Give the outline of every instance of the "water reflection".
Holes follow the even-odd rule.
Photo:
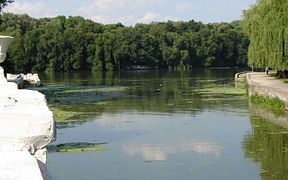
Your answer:
[[[117,128],[115,129],[120,128],[127,124],[127,123],[131,123],[132,121],[133,120],[128,120],[127,117],[123,116],[124,117],[119,116],[112,118],[114,117],[108,116],[110,115],[103,113],[105,114],[103,114],[95,119],[94,121],[102,127],[108,127]]]
[[[49,105],[57,112],[61,112],[61,115],[69,115],[65,120],[69,121],[74,124],[79,120],[81,123],[92,119],[102,113],[117,114],[127,111],[157,113],[168,113],[173,114],[179,112],[187,112],[192,115],[196,115],[208,109],[215,110],[223,109],[228,110],[235,109],[239,110],[247,108],[245,90],[241,89],[234,89],[233,82],[234,71],[192,70],[194,71],[157,71],[141,72],[99,73],[83,73],[44,75],[40,78],[48,85],[41,89],[48,99]],[[107,87],[117,89],[117,87],[125,87],[126,89],[122,91],[109,91],[98,93],[90,90],[99,89],[99,87]],[[61,85],[59,88],[52,87],[53,84]]]
[[[264,119],[275,124],[277,124],[283,127],[288,128],[288,111],[280,111],[282,110],[275,111],[274,109],[274,111],[258,105],[250,103],[249,106],[249,110],[251,114],[255,115]]]
[[[251,118],[252,132],[246,135],[243,143],[243,147],[245,150],[245,156],[252,159],[256,162],[260,163],[261,167],[260,172],[262,179],[277,179],[281,180],[287,179],[288,175],[288,128],[287,130],[288,119],[287,112],[281,115],[275,114],[269,110],[254,104],[250,105]]]
[[[125,153],[132,157],[136,155],[141,155],[144,159],[146,161],[162,161],[167,160],[169,156],[175,154],[195,152],[201,154],[210,154],[215,156],[216,157],[220,157],[220,155],[223,149],[224,148],[214,142],[210,142],[208,141],[206,142],[194,142],[178,144],[131,144],[123,145],[123,149]]]
[[[253,163],[243,157],[243,151],[241,144],[244,134],[250,131],[250,125],[247,113],[248,102],[244,90],[235,89],[232,82],[234,75],[233,71],[204,70],[178,71],[162,72],[158,71],[146,72],[134,72],[78,74],[41,78],[47,85],[62,84],[66,89],[57,92],[48,86],[47,94],[53,97],[47,100],[51,107],[55,108],[63,120],[58,120],[58,124],[72,124],[73,128],[58,129],[58,138],[55,144],[78,142],[108,142],[107,151],[71,154],[49,153],[48,168],[55,179],[110,179],[125,180],[130,179],[157,180],[161,179],[170,180],[179,179],[183,180],[198,179],[259,179],[257,163]],[[96,98],[94,91],[88,94],[89,90],[100,86],[107,87],[126,87],[125,92],[120,96],[108,97],[104,99]],[[85,91],[77,93],[77,97],[72,99],[70,95],[79,90]],[[150,161],[158,161],[154,163],[146,163],[142,161]]]

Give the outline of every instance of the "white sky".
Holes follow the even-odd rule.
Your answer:
[[[122,22],[125,25],[133,25],[137,23],[149,23],[153,21],[181,20],[185,21],[193,19],[197,21],[201,21],[205,23],[212,22],[229,22],[235,20],[241,19],[243,9],[248,9],[250,5],[254,4],[257,0],[177,0],[100,0],[40,0],[14,0],[16,1],[4,9],[4,12],[11,12],[19,14],[25,13],[35,18],[46,17],[52,17],[60,15],[82,16],[85,18],[91,19],[97,22],[106,24]]]

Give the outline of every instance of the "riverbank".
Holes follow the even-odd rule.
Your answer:
[[[285,103],[285,109],[288,110],[288,84],[287,84],[280,80],[270,75],[268,75],[263,72],[247,72],[249,73],[245,73],[246,80],[248,87],[248,92],[249,96],[260,96],[270,98],[278,98]],[[241,80],[241,76],[243,79],[243,74],[238,75]],[[238,77],[236,74],[235,78]]]

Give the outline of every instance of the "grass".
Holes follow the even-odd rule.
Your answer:
[[[285,103],[281,100],[278,98],[269,98],[261,96],[250,96],[250,99],[252,103],[261,105],[270,110],[274,113],[279,115],[284,113],[285,111]]]
[[[251,96],[250,98],[252,102],[259,104],[261,104],[267,107],[280,109],[284,109],[285,107],[285,105],[283,101],[278,98],[268,98],[261,96]]]

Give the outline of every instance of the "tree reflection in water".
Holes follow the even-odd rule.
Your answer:
[[[288,117],[287,112],[281,116],[274,114],[268,110],[263,111],[263,109],[256,105],[250,105],[250,112],[252,112],[251,118],[252,132],[251,134],[247,134],[245,138],[243,143],[243,147],[245,150],[245,156],[252,159],[256,162],[259,162],[261,167],[260,172],[262,179],[278,179],[280,180],[287,179],[288,175],[288,131],[287,127]]]

